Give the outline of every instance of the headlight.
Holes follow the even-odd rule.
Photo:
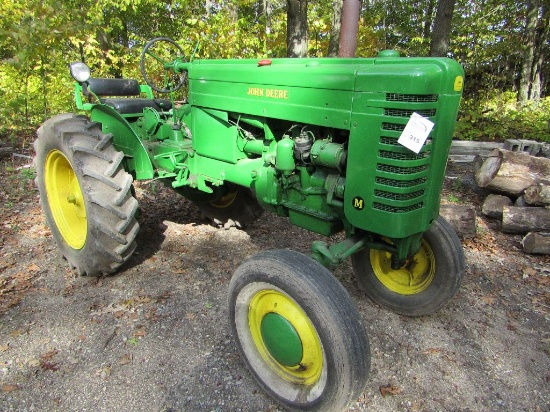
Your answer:
[[[70,73],[73,78],[78,82],[81,83],[85,82],[89,79],[91,75],[91,71],[90,69],[85,63],[81,62],[75,62],[77,63],[72,63],[69,65],[70,69]]]

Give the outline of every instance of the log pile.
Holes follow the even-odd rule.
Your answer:
[[[529,253],[550,254],[550,159],[542,157],[536,157],[523,152],[514,152],[499,148],[491,151],[486,159],[477,156],[473,161],[475,182],[479,187],[489,189],[492,193],[488,195],[482,207],[482,213],[489,217],[502,220],[502,232],[526,235],[522,242],[524,252]]]

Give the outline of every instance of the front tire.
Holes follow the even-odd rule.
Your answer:
[[[447,221],[440,216],[424,235],[421,241],[421,249],[402,268],[395,270],[391,268],[391,254],[385,251],[366,248],[352,255],[352,266],[360,287],[370,299],[393,312],[407,316],[420,316],[432,314],[444,306],[455,294],[458,290],[464,275],[465,265],[463,249],[459,239],[454,230]]]
[[[135,239],[139,229],[139,225],[135,218],[139,204],[132,194],[132,177],[123,168],[124,153],[116,151],[111,141],[112,135],[103,133],[99,124],[90,121],[87,117],[70,114],[63,114],[48,120],[39,128],[34,146],[36,154],[35,161],[37,176],[36,181],[40,194],[40,200],[47,223],[62,254],[72,266],[82,275],[98,276],[112,273],[129,259],[136,247]]]
[[[312,259],[297,252],[286,250],[277,250],[258,254],[241,265],[234,274],[229,287],[229,314],[231,329],[236,340],[243,360],[257,381],[267,393],[288,409],[304,411],[333,411],[342,410],[359,397],[367,382],[370,366],[370,355],[368,339],[357,310],[349,294],[328,270]]]

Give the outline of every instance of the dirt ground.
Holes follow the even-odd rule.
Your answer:
[[[209,225],[192,205],[155,182],[140,183],[136,188],[142,211],[137,252],[123,270],[112,276],[100,278],[77,277],[60,257],[41,213],[29,157],[17,157],[0,163],[0,410],[5,411],[272,411],[282,411],[255,383],[242,363],[228,329],[226,295],[231,273],[246,258],[265,249],[290,248],[306,253],[317,236],[290,225],[286,220],[267,214],[244,231],[218,229]],[[524,255],[520,249],[521,237],[501,234],[495,222],[478,218],[479,232],[476,239],[463,241],[467,263],[466,274],[461,290],[448,306],[433,316],[407,319],[374,305],[359,290],[347,263],[334,272],[357,303],[371,343],[372,369],[364,393],[348,411],[526,411],[535,412],[550,411],[550,257]],[[443,200],[472,204],[479,208],[482,195],[471,186],[467,168],[449,172]],[[17,150],[21,155],[33,155],[25,148]]]

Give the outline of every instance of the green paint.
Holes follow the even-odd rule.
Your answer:
[[[264,343],[269,352],[277,362],[285,366],[290,367],[298,365],[302,359],[303,355],[303,350],[301,341],[299,336],[295,329],[289,321],[279,314],[273,313],[267,313],[261,321],[261,334]]]

